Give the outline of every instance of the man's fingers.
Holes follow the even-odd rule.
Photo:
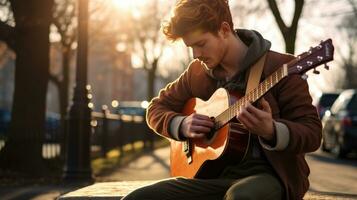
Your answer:
[[[246,109],[243,109],[238,117],[239,121],[244,124],[247,128],[252,128],[254,126],[258,125],[258,119],[251,113]]]
[[[262,119],[266,117],[267,113],[271,113],[271,111],[270,106],[268,102],[264,100],[261,105],[259,101],[259,103],[261,107],[261,109],[259,109],[250,104],[246,107],[246,110],[254,116],[258,118],[258,119]]]
[[[250,114],[255,117],[259,119],[262,119],[265,113],[263,113],[265,112],[257,108],[250,104],[250,105],[247,106],[245,110]]]
[[[265,98],[262,98],[259,102],[260,106],[261,104],[262,110],[267,112],[272,113],[271,110],[271,108],[268,102],[268,101],[265,100]]]
[[[201,138],[205,137],[205,134],[201,133],[190,133],[189,137],[192,138]]]
[[[198,126],[192,125],[190,129],[190,132],[189,137],[192,138],[201,138],[207,136],[205,135],[211,131],[211,128],[204,126]]]
[[[202,133],[207,133],[211,131],[211,128],[203,126],[196,126],[192,125],[190,130],[191,132]]]
[[[192,123],[194,124],[192,125],[200,126],[204,126],[212,128],[214,126],[214,122],[210,120],[209,120],[193,119]]]

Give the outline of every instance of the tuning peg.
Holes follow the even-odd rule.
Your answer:
[[[315,74],[319,74],[321,73],[317,70],[315,69],[317,68],[314,68],[313,73]]]
[[[308,79],[308,75],[307,74],[303,74],[301,77],[302,79],[307,80]]]
[[[329,70],[329,67],[326,63],[324,67],[326,70]]]
[[[309,55],[311,55],[313,50],[313,46],[312,48],[311,46],[308,52]]]

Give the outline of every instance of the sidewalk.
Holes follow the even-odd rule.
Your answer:
[[[97,182],[101,182],[88,187],[84,188],[80,191],[78,193],[88,194],[92,192],[93,196],[95,196],[99,194],[94,191],[108,191],[108,193],[104,192],[100,192],[99,196],[100,195],[107,195],[112,193],[110,191],[115,191],[125,190],[131,186],[126,185],[131,183],[126,181],[142,181],[142,183],[146,183],[145,181],[162,179],[169,177],[169,147],[163,147],[165,148],[156,149],[155,151],[143,153],[141,156],[124,166],[123,166],[111,173],[101,177],[97,177]],[[357,195],[346,195],[333,192],[327,192],[309,191],[305,196],[304,200],[318,200],[322,199],[329,200],[333,200],[338,199],[342,200],[353,199],[357,199]],[[125,181],[123,182],[113,182],[115,181]]]
[[[97,182],[127,181],[152,180],[156,180],[170,177],[169,168],[170,159],[169,146],[157,149],[152,152],[145,152],[136,159],[117,169],[111,173],[100,177],[96,177]]]
[[[169,177],[169,147],[163,147],[150,152],[144,152],[138,157],[132,161],[112,171],[112,172],[100,177],[96,177],[97,182],[111,182],[107,184],[116,185],[113,182],[122,181],[142,181],[163,179]],[[30,199],[41,200],[56,199],[60,195],[77,189],[79,186],[51,185],[46,186],[31,186],[12,188],[0,188],[0,199]],[[357,196],[346,196],[334,193],[326,193],[312,192],[310,191],[305,197],[305,199],[357,199]],[[116,187],[121,186],[118,183]]]
[[[169,147],[164,147],[151,151],[145,151],[132,161],[118,168],[113,170],[112,173],[99,177],[95,177],[96,182],[105,182],[143,180],[156,180],[169,177]],[[83,187],[75,184],[71,185],[64,185],[66,184],[56,185],[51,184],[47,185],[39,185],[13,186],[4,186],[0,187],[0,199],[3,200],[23,199],[42,200],[52,200],[58,197],[63,194]]]

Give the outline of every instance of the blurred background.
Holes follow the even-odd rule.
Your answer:
[[[168,143],[151,132],[145,122],[145,110],[150,100],[168,83],[176,79],[185,69],[192,58],[190,50],[181,42],[171,43],[166,41],[160,30],[160,25],[169,15],[175,1],[154,0],[44,0],[0,0],[0,184],[6,188],[0,191],[10,191],[9,185],[21,185],[36,182],[57,183],[64,179],[74,179],[91,181],[100,180],[103,174],[116,167],[122,166],[122,162],[139,152],[157,149]],[[310,92],[324,125],[323,136],[324,140],[321,150],[310,156],[309,162],[318,162],[315,166],[327,167],[326,174],[312,173],[312,179],[322,183],[331,170],[343,173],[329,182],[344,183],[348,185],[357,185],[357,165],[356,161],[357,133],[357,0],[230,0],[230,6],[236,28],[254,29],[260,32],[264,37],[272,42],[272,50],[297,55],[318,44],[322,40],[332,38],[335,48],[334,61],[330,62],[328,71],[321,66],[319,75],[308,72]],[[339,185],[335,191],[320,185],[314,188],[337,192],[341,192],[345,185]],[[357,189],[352,187],[344,192],[357,195]],[[81,123],[84,128],[76,128],[70,120]],[[83,16],[78,12],[81,7],[85,10]]]

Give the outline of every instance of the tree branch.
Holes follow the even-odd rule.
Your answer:
[[[304,0],[295,0],[295,10],[293,19],[291,24],[291,28],[292,30],[296,30],[297,26],[298,26],[298,22],[300,18],[304,4]]]
[[[61,25],[57,17],[54,17],[52,21],[53,25],[55,25],[59,34],[60,34],[63,39],[65,35],[65,32],[62,30]]]
[[[271,10],[275,18],[280,30],[284,33],[287,28],[287,27],[284,22],[281,16],[279,9],[275,0],[267,0],[270,8],[271,8]]]
[[[143,52],[143,65],[144,69],[148,70],[148,66],[147,66],[149,62],[148,59],[147,50],[145,46],[145,39],[139,39],[139,42]]]
[[[357,15],[357,6],[354,1],[355,0],[348,0],[352,8],[355,15]]]

